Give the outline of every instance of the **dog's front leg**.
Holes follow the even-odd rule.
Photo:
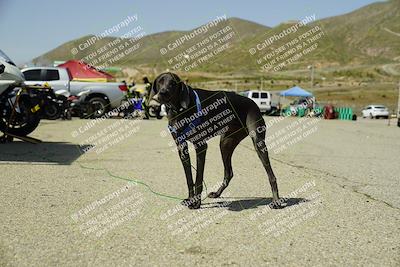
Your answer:
[[[194,187],[192,175],[190,158],[188,149],[187,142],[184,142],[178,145],[178,151],[184,170],[186,178],[188,190],[188,198],[183,201],[182,202],[183,205],[189,205],[192,201],[193,203],[194,191]]]
[[[195,190],[195,194],[194,198],[195,202],[190,206],[188,207],[191,208],[196,209],[200,207],[201,203],[201,196],[203,188],[203,179],[205,163],[206,154],[207,148],[207,144],[205,144],[200,146],[196,146],[196,163],[197,167],[196,172]]]

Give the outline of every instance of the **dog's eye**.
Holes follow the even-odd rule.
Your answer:
[[[179,84],[175,81],[171,81],[169,84],[168,88],[171,89],[177,86]]]
[[[152,88],[153,91],[156,95],[158,91],[156,86],[154,85]]]

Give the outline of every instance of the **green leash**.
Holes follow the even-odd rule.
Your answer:
[[[145,187],[152,193],[158,196],[163,197],[170,199],[181,201],[185,199],[176,196],[172,196],[154,191],[149,185],[139,180],[122,177],[112,174],[111,172],[104,168],[98,168],[88,167],[83,165],[79,163],[79,166],[83,169],[87,169],[100,171],[104,171],[111,177],[116,178],[122,180],[133,182],[137,184],[139,184]],[[203,180],[203,182],[206,192],[207,193],[207,187],[205,182]],[[207,194],[206,193],[206,197],[203,200],[207,198]],[[192,166],[192,168],[196,169]]]

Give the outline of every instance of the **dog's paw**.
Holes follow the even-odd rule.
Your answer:
[[[278,204],[271,205],[271,208],[274,209],[282,209],[285,207],[283,205],[279,204]]]
[[[185,206],[186,206],[190,209],[198,209],[200,207],[201,203],[201,195],[196,196],[198,197],[190,197],[186,199],[185,199],[180,203]]]
[[[275,200],[269,204],[270,208],[273,209],[281,209],[285,207],[285,205],[278,200]]]
[[[191,209],[199,209],[201,205],[201,200],[197,201],[188,205],[188,208]]]
[[[208,195],[209,198],[219,198],[220,196],[221,195],[216,192],[210,192]]]

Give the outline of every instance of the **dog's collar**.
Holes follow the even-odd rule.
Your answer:
[[[196,127],[201,124],[202,109],[200,99],[196,91],[194,89],[193,92],[195,95],[195,101],[197,110],[196,114],[199,115],[195,117],[197,118],[195,119],[184,129],[182,134],[185,134],[190,131]]]
[[[196,91],[194,90],[192,90],[195,95],[195,101],[197,109],[197,113],[201,113],[201,104],[200,99]],[[183,109],[182,106],[178,111],[176,107],[171,104],[167,103],[169,104],[165,104],[166,106],[176,112],[176,111],[180,112],[184,110]]]
[[[176,113],[177,113],[177,110],[175,106],[169,103],[166,103],[165,106],[169,109],[170,109]]]
[[[201,115],[201,109],[202,111],[200,99],[196,91],[195,90],[191,90],[194,92],[195,96],[195,100],[197,109],[197,113],[200,113]]]

